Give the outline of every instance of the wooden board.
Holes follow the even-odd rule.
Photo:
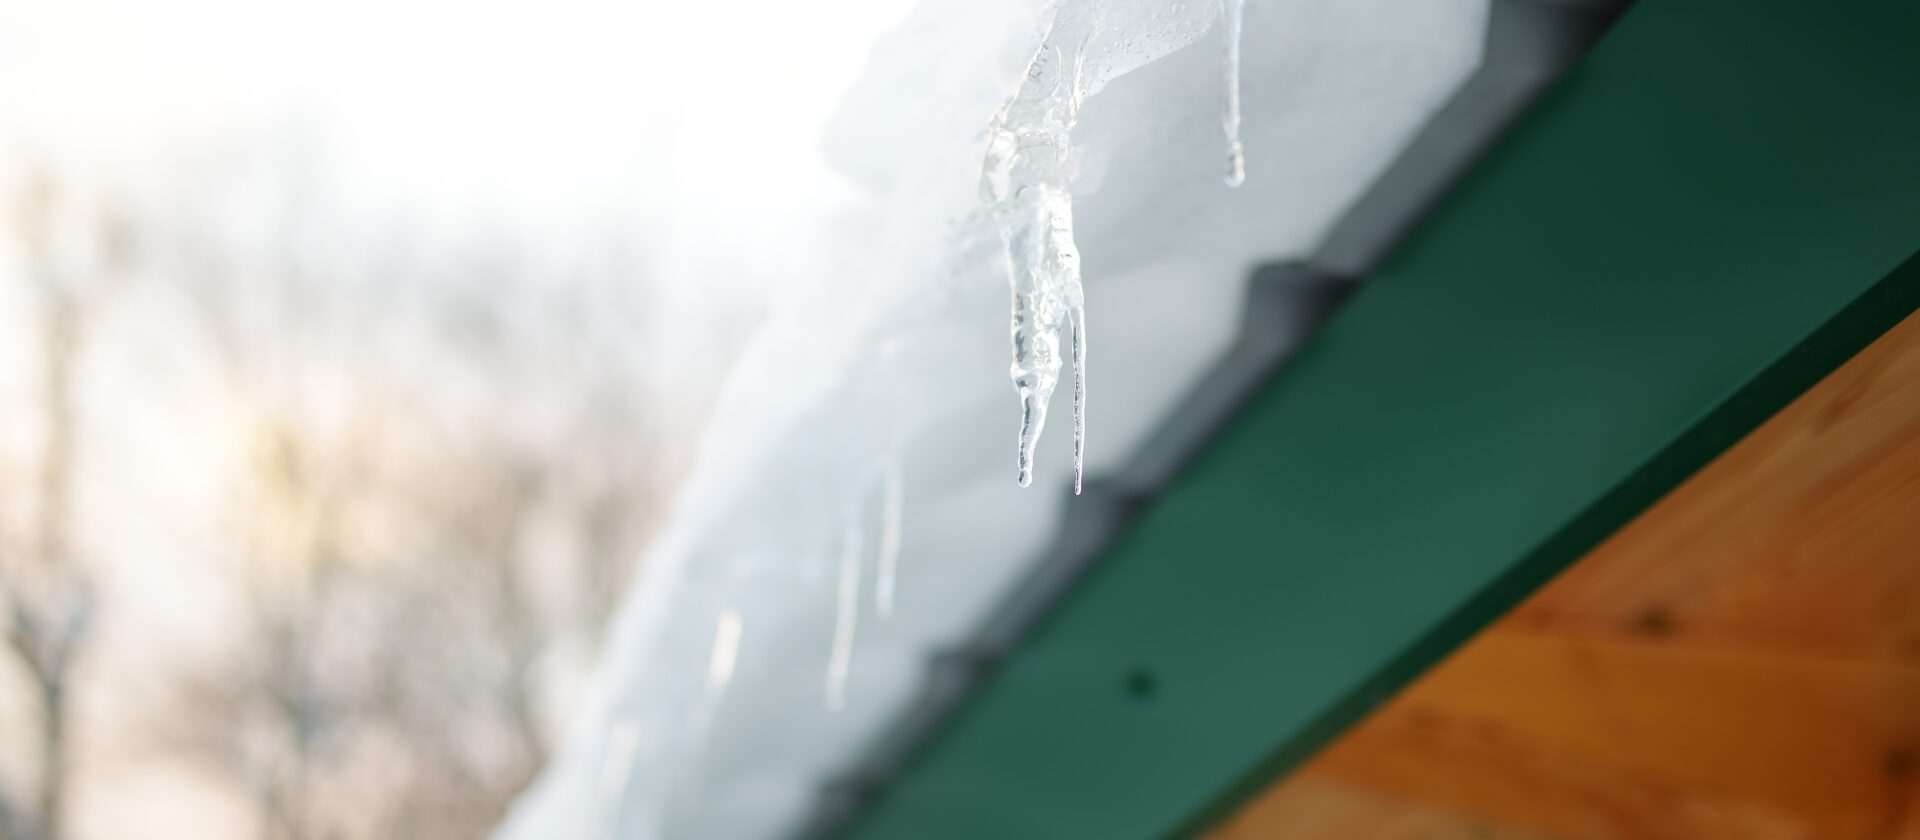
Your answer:
[[[1769,838],[1920,838],[1920,316],[1910,317],[1240,814],[1215,834],[1222,839],[1546,837],[1574,840],[1765,840]]]

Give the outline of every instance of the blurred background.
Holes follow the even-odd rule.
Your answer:
[[[200,827],[210,812],[269,837],[479,836],[546,757],[557,721],[634,559],[687,460],[681,454],[708,394],[658,380],[646,289],[617,236],[559,255],[515,235],[435,241],[401,228],[356,237],[352,223],[303,195],[301,163],[266,150],[263,160],[205,162],[190,176],[200,208],[179,197],[135,196],[73,164],[21,154],[9,180],[5,264],[0,562],[8,663],[0,670],[1,812],[9,837],[142,836],[159,812]]]
[[[160,837],[482,837],[548,756],[638,554],[657,527],[728,363],[765,308],[754,271],[657,280],[670,210],[719,205],[733,176],[696,155],[730,155],[728,107],[710,100],[742,67],[700,55],[711,12],[595,4],[135,2],[0,1],[0,627],[0,836],[12,840]],[[860,58],[832,51],[790,68],[796,109],[838,92],[826,79]],[[665,69],[699,63],[699,91],[666,86]],[[788,184],[785,200],[813,200],[805,185]]]

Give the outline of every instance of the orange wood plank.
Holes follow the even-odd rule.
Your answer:
[[[1301,778],[1272,795],[1253,803],[1242,819],[1221,829],[1220,840],[1261,840],[1278,837],[1287,840],[1349,840],[1362,837],[1374,840],[1545,840],[1537,835],[1384,796],[1328,777]]]
[[[1920,839],[1920,315],[1901,324],[1422,679],[1288,780],[1284,780],[1218,831],[1221,838],[1545,837],[1571,840]]]
[[[1379,793],[1437,805],[1566,838],[1639,838],[1886,837],[1905,809],[1911,758],[1904,745],[1920,741],[1920,669],[1892,663],[1708,651],[1669,644],[1561,639],[1526,633],[1493,632],[1477,640],[1471,652],[1440,670],[1316,762],[1313,771]]]

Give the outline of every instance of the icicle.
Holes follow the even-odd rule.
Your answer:
[[[902,541],[903,491],[901,470],[897,462],[889,461],[884,470],[882,480],[882,515],[875,588],[875,609],[882,619],[890,617],[893,611],[897,568]]]
[[[1084,412],[1085,392],[1085,362],[1084,313],[1082,308],[1075,308],[1070,317],[1072,360],[1074,371],[1074,494],[1079,495],[1082,491],[1085,433]]]
[[[1023,487],[1031,484],[1034,448],[1044,428],[1047,410],[1061,373],[1061,331],[1082,318],[1083,300],[1079,255],[1075,246],[1070,183],[1073,169],[1071,136],[1083,95],[1085,47],[1099,27],[1102,3],[1066,8],[1056,2],[1039,46],[1017,90],[991,121],[979,188],[1005,243],[1012,298],[1012,379],[1023,403],[1017,457],[1017,482]],[[1076,482],[1078,486],[1081,419],[1078,363],[1084,351],[1077,340],[1072,350],[1076,366]]]
[[[675,822],[703,810],[708,781],[707,762],[710,733],[718,706],[723,699],[734,675],[744,631],[744,619],[737,609],[729,607],[720,611],[715,620],[714,640],[708,663],[706,691],[690,705],[680,736],[677,773],[669,783],[669,799],[655,818],[668,828],[659,833],[676,837],[680,832],[673,830]]]
[[[847,684],[859,611],[859,588],[863,547],[859,518],[849,515],[843,529],[837,593],[837,610],[832,649],[825,682],[825,705],[829,711],[840,711],[845,705]]]
[[[720,613],[716,622],[715,638],[708,669],[708,693],[711,698],[724,693],[733,676],[743,631],[743,619],[737,610],[729,608]]]
[[[1244,26],[1244,14],[1245,0],[1221,0],[1225,47],[1225,81],[1227,100],[1223,122],[1228,148],[1228,157],[1224,181],[1228,187],[1239,188],[1245,181],[1245,157],[1241,134],[1242,120],[1240,82],[1242,34]]]

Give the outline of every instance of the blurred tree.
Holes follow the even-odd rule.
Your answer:
[[[602,340],[594,359],[620,358],[619,338],[580,330],[566,295],[555,295],[530,261],[493,241],[464,261],[411,262],[403,253],[373,254],[360,269],[380,278],[364,285],[289,245],[262,267],[200,258],[180,277],[203,322],[234,400],[248,418],[250,455],[231,495],[234,564],[245,615],[228,656],[183,677],[177,701],[162,711],[173,745],[206,757],[252,793],[267,840],[483,837],[545,761],[554,743],[555,663],[570,657],[584,667],[675,475],[653,467],[654,420],[628,369],[581,359],[585,342]],[[311,240],[316,220],[295,217],[284,224],[289,241]],[[394,301],[396,285],[421,290],[417,299]],[[628,280],[611,267],[606,282]]]
[[[38,468],[33,490],[36,506],[25,548],[0,556],[0,616],[4,616],[7,649],[32,688],[39,712],[37,730],[38,788],[30,797],[0,790],[0,837],[9,840],[57,840],[64,836],[71,754],[72,673],[91,628],[95,603],[94,586],[75,546],[72,504],[79,445],[76,393],[77,366],[86,342],[91,311],[101,290],[132,261],[132,245],[125,219],[108,205],[77,213],[49,171],[32,170],[15,205],[14,222],[25,261],[25,275],[34,293],[39,342],[39,425]]]
[[[264,169],[240,167],[232,205],[203,171],[160,212],[132,215],[138,205],[96,199],[73,178],[36,172],[4,207],[20,259],[33,393],[31,458],[0,474],[0,687],[25,697],[28,715],[0,720],[0,742],[30,746],[0,753],[0,840],[71,840],[76,810],[112,800],[91,784],[103,735],[75,738],[75,695],[88,698],[88,723],[119,660],[111,653],[135,608],[97,615],[102,592],[132,598],[103,525],[114,511],[86,502],[85,465],[115,470],[116,432],[153,419],[93,410],[84,398],[118,382],[110,363],[139,329],[179,330],[184,349],[166,360],[186,382],[217,384],[179,399],[223,424],[215,454],[196,451],[194,486],[212,486],[215,532],[154,555],[205,552],[231,592],[204,647],[138,638],[140,660],[168,669],[161,697],[115,698],[103,716],[135,716],[128,729],[153,742],[109,745],[114,756],[192,765],[196,785],[210,774],[249,810],[263,840],[484,837],[551,753],[570,685],[582,681],[620,593],[691,457],[689,441],[713,393],[666,392],[690,377],[647,331],[659,318],[619,236],[542,252],[503,236],[429,240],[417,230],[357,230],[316,210],[310,164],[270,159]],[[148,280],[137,319],[117,318],[104,305],[114,277]],[[726,358],[703,350],[702,362],[719,370]]]

